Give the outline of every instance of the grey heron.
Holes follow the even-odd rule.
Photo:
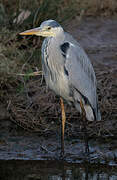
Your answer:
[[[69,33],[65,32],[61,25],[54,20],[48,20],[43,22],[39,27],[29,30],[20,33],[20,35],[34,35],[46,37],[43,42],[41,51],[42,53],[42,68],[46,83],[48,87],[56,93],[60,97],[62,114],[62,140],[61,144],[62,148],[61,150],[64,155],[64,131],[66,118],[65,113],[63,101],[64,99],[70,105],[74,105],[77,110],[85,116],[87,120],[92,121],[97,120],[101,120],[101,116],[98,104],[97,90],[97,85],[95,73],[92,65],[88,57],[83,49],[80,45]]]

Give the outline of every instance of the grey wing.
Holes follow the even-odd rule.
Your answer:
[[[88,100],[88,102],[95,112],[95,116],[97,113],[97,102],[96,85],[96,79],[94,71],[91,63],[88,57],[80,45],[75,41],[71,39],[70,38],[69,47],[67,50],[65,59],[65,66],[66,70],[68,73],[69,83],[72,88],[76,90],[80,93],[83,98],[84,96],[84,100]],[[77,98],[76,96],[75,98]]]

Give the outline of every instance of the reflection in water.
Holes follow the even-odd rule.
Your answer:
[[[7,161],[1,160],[0,163],[0,180],[117,180],[117,167],[106,166],[98,165],[93,165],[85,163],[83,164],[75,164],[63,162],[55,161],[31,161],[11,160]]]

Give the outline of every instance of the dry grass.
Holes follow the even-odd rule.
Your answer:
[[[117,14],[117,1],[115,0],[109,1],[111,0],[92,0],[86,1],[88,0],[82,0],[84,1],[77,0],[77,3],[78,1],[80,7],[84,9],[85,9],[86,15],[97,16],[97,15],[100,16],[100,15],[103,16],[108,16]]]
[[[40,23],[41,22],[46,19],[55,19],[59,21],[60,23],[68,19],[70,19],[74,18],[78,16],[83,12],[83,15],[87,16],[107,16],[116,15],[117,13],[117,1],[115,0],[90,0],[89,1],[85,0],[39,0],[29,0],[27,4],[27,1],[25,0],[24,1],[18,0],[12,0],[10,1],[6,0],[2,0],[2,3],[4,7],[6,13],[11,22],[12,22],[13,18],[18,16],[18,15],[23,9],[31,11],[31,15],[27,22],[28,25],[35,26],[39,25]],[[26,23],[22,25],[24,25],[27,23],[25,22]]]

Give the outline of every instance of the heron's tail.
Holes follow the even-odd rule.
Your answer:
[[[84,105],[85,110],[86,114],[86,116],[87,120],[92,121],[96,120],[99,121],[101,120],[101,114],[99,108],[98,109],[96,113],[89,104],[88,105]]]
[[[94,121],[95,117],[94,112],[92,108],[89,104],[88,104],[84,105],[84,106],[86,114],[86,117],[88,121]]]

